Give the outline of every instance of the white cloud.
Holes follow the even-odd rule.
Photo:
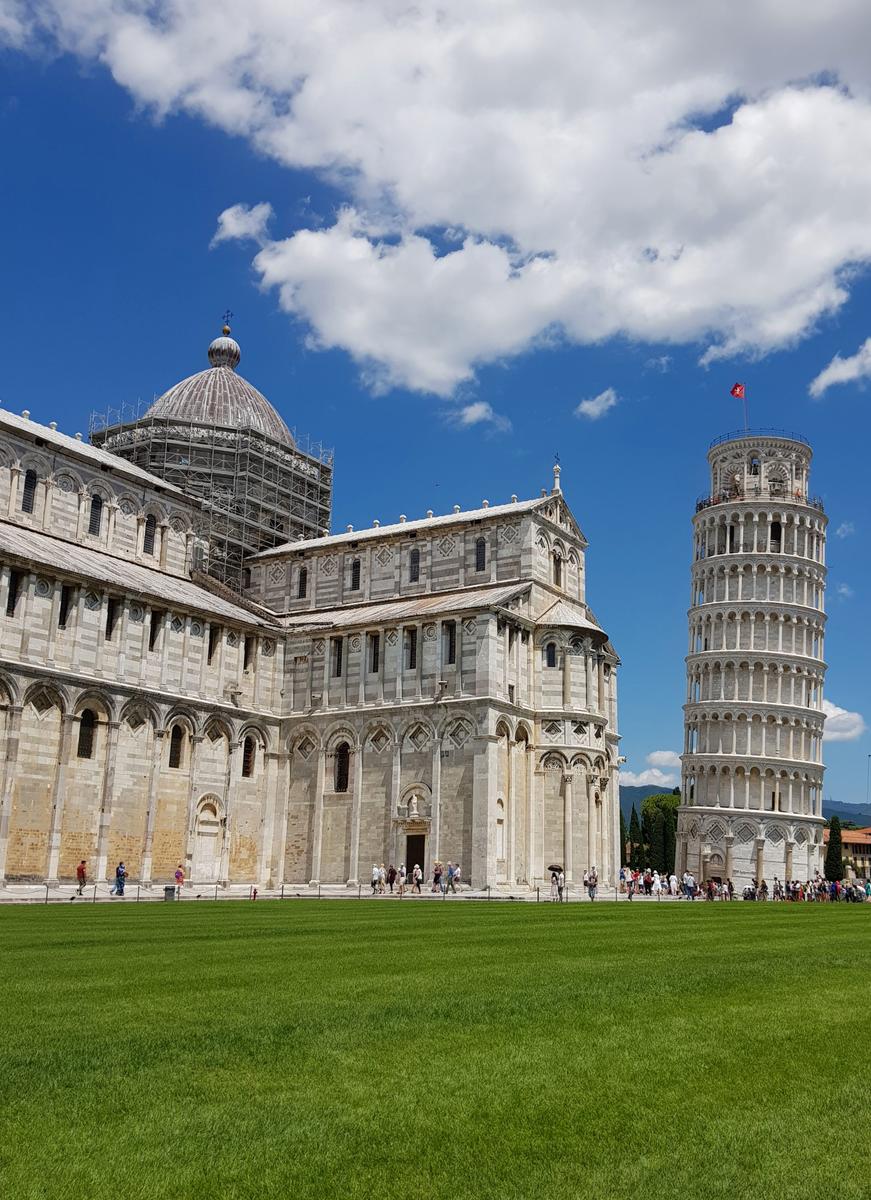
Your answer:
[[[622,770],[618,773],[621,786],[636,786],[651,785],[662,786],[663,790],[671,791],[678,783],[677,777],[655,768],[651,768],[638,773]]]
[[[665,354],[653,357],[646,360],[644,364],[646,370],[653,370],[663,374],[669,372],[672,364],[672,356]]]
[[[595,397],[582,400],[575,410],[575,415],[585,417],[591,420],[596,420],[602,417],[620,401],[614,387],[609,387]]]
[[[120,85],[158,117],[181,110],[236,135],[290,168],[317,171],[334,185],[349,208],[321,229],[319,214],[299,214],[312,228],[287,229],[263,246],[254,263],[263,286],[276,288],[282,308],[308,325],[312,346],[345,348],[376,389],[399,385],[448,396],[482,365],[558,339],[587,344],[621,336],[656,345],[699,343],[704,361],[790,346],[846,302],[856,270],[871,259],[871,62],[867,54],[871,12],[863,0],[769,0],[741,12],[720,1],[692,6],[677,0],[618,0],[598,8],[556,0],[445,0],[437,6],[396,4],[396,0],[250,0],[221,22],[209,0],[42,0],[38,5],[0,0],[0,41],[43,43],[105,65]],[[854,369],[839,358],[811,384],[816,395]],[[219,226],[218,241],[234,236],[229,218]]]
[[[679,769],[681,765],[680,755],[676,752],[668,750],[657,750],[648,754],[646,760],[649,765],[653,767],[670,767]]]
[[[497,431],[508,432],[511,428],[511,423],[509,419],[495,412],[490,404],[484,401],[476,401],[465,405],[449,415],[449,420],[460,428],[468,428],[479,425],[488,425]]]
[[[828,365],[814,379],[809,386],[809,394],[815,398],[820,398],[827,389],[835,385],[859,381],[871,377],[871,337],[864,342],[855,355],[846,358],[836,355]]]
[[[266,240],[266,228],[273,215],[272,206],[267,202],[262,202],[252,206],[237,204],[225,209],[219,216],[217,229],[211,241],[211,247],[228,240],[253,240],[262,245]]]
[[[849,711],[839,707],[828,700],[823,700],[823,710],[826,715],[823,737],[823,741],[833,742],[838,741],[852,741],[858,739],[866,730],[866,725],[861,713]]]
[[[855,533],[855,524],[849,520],[840,524],[835,531],[836,537],[843,539]]]
[[[839,599],[844,600],[852,598],[854,595],[854,590],[847,584],[842,582],[836,585],[836,593]]]

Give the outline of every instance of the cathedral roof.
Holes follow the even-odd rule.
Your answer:
[[[599,626],[586,615],[573,607],[563,600],[557,600],[552,606],[536,618],[536,623],[556,627],[564,627],[585,629],[602,632]]]
[[[5,409],[0,408],[0,428],[21,435],[40,446],[50,446],[62,451],[69,456],[73,466],[76,459],[91,466],[110,471],[114,475],[131,479],[197,506],[199,502],[165,480],[109,452],[82,440],[80,435],[72,437],[50,426],[34,421],[29,416],[18,416]]]
[[[503,605],[530,587],[530,581],[515,581],[510,583],[463,589],[459,591],[429,593],[411,598],[394,599],[353,607],[347,607],[318,611],[309,611],[284,617],[281,622],[290,630],[385,624],[418,617],[423,618],[437,614],[487,608]]]
[[[235,371],[242,356],[237,342],[229,336],[229,327],[225,325],[223,334],[211,343],[208,353],[210,367],[175,384],[152,404],[145,416],[200,425],[239,429],[251,429],[292,448],[295,444],[292,434],[279,414],[262,393]]]
[[[271,627],[271,622],[259,618],[250,611],[189,580],[90,548],[68,540],[0,521],[0,554],[16,559],[22,559],[34,566],[66,572],[89,583],[108,585],[129,596],[156,599],[167,606],[214,616],[246,626]]]

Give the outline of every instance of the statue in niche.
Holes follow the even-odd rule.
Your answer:
[[[419,800],[416,793],[412,793],[409,800],[408,809],[408,817],[419,817]]]

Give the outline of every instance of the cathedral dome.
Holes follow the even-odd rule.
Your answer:
[[[267,398],[234,370],[241,360],[241,349],[231,336],[229,327],[225,326],[222,335],[212,342],[208,351],[210,367],[177,383],[156,400],[145,416],[185,422],[198,425],[251,429],[291,447],[295,445],[290,430]]]

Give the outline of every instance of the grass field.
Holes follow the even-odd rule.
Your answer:
[[[10,1199],[145,1200],[251,1197],[404,1198],[588,1197],[859,1198],[871,1193],[868,1147],[869,909],[862,905],[535,905],[307,902],[1,908],[0,1195]]]

